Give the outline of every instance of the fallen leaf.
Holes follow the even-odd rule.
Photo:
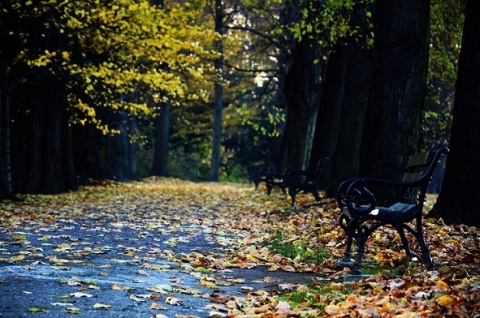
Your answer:
[[[441,305],[439,306],[447,307],[452,305],[456,303],[455,299],[448,295],[444,295],[439,297],[435,300],[437,304]]]
[[[94,296],[91,294],[84,293],[80,292],[76,292],[74,293],[68,294],[72,297],[79,298],[85,297],[86,298],[90,298]]]
[[[81,310],[80,308],[76,307],[69,307],[71,308],[66,308],[65,311],[69,314],[79,314]]]
[[[110,305],[98,303],[95,303],[93,306],[94,309],[105,309],[107,310],[112,308],[112,306]]]
[[[39,307],[31,307],[33,308],[29,308],[28,311],[31,312],[45,312],[46,310],[45,308]]]
[[[154,302],[154,304],[153,302],[150,306],[150,309],[155,310],[164,310],[168,309],[160,304]]]
[[[170,296],[166,298],[166,302],[167,304],[176,306],[181,305],[181,304],[183,301],[182,299]]]

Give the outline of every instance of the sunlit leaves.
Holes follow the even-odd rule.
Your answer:
[[[125,111],[131,116],[151,116],[153,112],[147,106],[146,101],[161,93],[173,100],[181,100],[191,95],[185,93],[188,85],[193,81],[209,81],[206,77],[206,71],[210,69],[209,62],[215,55],[208,47],[215,37],[213,31],[199,24],[192,24],[199,12],[191,9],[189,5],[167,5],[165,9],[153,6],[146,0],[113,1],[107,3],[99,2],[43,0],[34,8],[21,3],[3,9],[13,14],[13,9],[21,10],[17,14],[28,22],[35,19],[43,19],[46,33],[56,32],[56,37],[61,38],[60,45],[46,50],[39,50],[26,42],[26,48],[19,51],[16,59],[18,63],[24,62],[32,68],[42,68],[56,76],[61,76],[66,79],[70,92],[69,102],[73,113],[72,123],[91,123],[108,135],[117,131],[99,118],[98,107],[105,107],[115,112]],[[28,34],[15,34],[28,40]]]

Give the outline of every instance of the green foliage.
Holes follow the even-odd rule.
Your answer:
[[[281,254],[286,257],[297,260],[302,260],[306,262],[314,262],[319,264],[323,262],[327,255],[326,251],[321,249],[317,250],[313,250],[309,248],[304,248],[304,242],[301,238],[293,241],[288,240],[284,240],[282,232],[277,232],[275,236],[270,243],[271,248],[273,253]],[[303,238],[307,240],[309,238]]]
[[[301,305],[304,306],[320,308],[324,308],[326,304],[328,304],[327,300],[343,301],[346,297],[353,292],[349,289],[345,288],[332,289],[330,284],[320,284],[318,285],[310,285],[307,290],[302,289],[298,291],[288,293],[279,297],[280,299],[289,302],[293,309]]]
[[[464,18],[464,1],[460,0],[451,0],[447,1],[439,0],[433,0],[431,4],[430,41],[428,79],[428,97],[424,113],[424,121],[422,127],[425,133],[425,142],[432,144],[447,144],[449,139],[449,128],[451,124],[456,79],[457,63],[460,52]]]
[[[383,272],[383,268],[376,262],[365,262],[362,267],[362,270],[363,274],[368,275],[373,275],[378,274]]]
[[[239,164],[235,164],[229,171],[226,171],[226,175],[223,179],[223,181],[231,182],[236,183],[248,183],[249,181],[248,171],[243,166]]]
[[[300,41],[305,38],[318,41],[324,50],[327,51],[346,38],[349,37],[357,38],[358,37],[367,39],[368,46],[373,44],[373,34],[371,31],[363,35],[360,31],[360,27],[352,25],[351,20],[354,13],[357,7],[373,3],[373,0],[353,1],[355,0],[328,0],[322,3],[318,1],[302,0],[299,5],[301,11],[300,18],[287,27],[296,40]],[[367,11],[364,17],[367,25],[373,30],[373,25],[370,21],[372,16],[371,12]],[[327,59],[326,55],[318,58]],[[314,63],[318,63],[317,59]]]

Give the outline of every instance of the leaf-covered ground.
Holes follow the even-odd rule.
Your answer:
[[[0,205],[0,289],[35,297],[35,290],[18,290],[14,282],[5,273],[15,268],[25,271],[58,271],[77,274],[52,283],[49,303],[36,303],[25,310],[30,314],[57,312],[92,316],[97,311],[108,313],[115,309],[109,301],[114,297],[123,297],[125,306],[130,303],[139,304],[135,311],[143,310],[141,317],[323,317],[480,317],[480,232],[474,227],[444,225],[440,220],[425,219],[425,229],[432,256],[437,266],[436,271],[430,272],[418,261],[404,256],[397,233],[387,228],[378,230],[367,244],[366,265],[372,276],[356,282],[343,280],[347,271],[333,267],[344,249],[344,234],[337,222],[339,211],[334,200],[325,205],[295,210],[289,209],[289,198],[278,191],[268,197],[262,189],[254,190],[252,186],[210,183],[195,183],[163,178],[152,178],[132,183],[110,183],[86,187],[80,191],[52,196],[26,196],[23,203],[4,203]],[[251,272],[264,266],[270,273],[282,273],[293,278],[302,277],[296,273],[311,273],[309,281],[285,282],[266,275],[259,286],[277,282],[276,287],[261,289],[245,283]],[[111,269],[125,264],[132,272],[129,282],[108,280]],[[186,296],[202,298],[202,313],[179,311]],[[297,205],[312,203],[312,196],[299,195]],[[192,280],[168,273],[177,267]],[[7,309],[8,305],[0,305],[0,314],[8,318]],[[159,274],[168,276],[168,284],[157,281]],[[242,293],[228,293],[232,286]],[[80,233],[81,238],[66,233]],[[434,204],[432,196],[426,205]]]

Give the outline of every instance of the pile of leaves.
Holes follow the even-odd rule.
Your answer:
[[[334,199],[323,205],[291,210],[289,198],[278,191],[268,197],[263,189],[255,190],[253,186],[221,183],[196,183],[165,178],[149,178],[140,182],[124,183],[109,182],[98,185],[85,187],[79,191],[52,196],[40,195],[25,195],[21,203],[4,202],[0,206],[0,274],[3,266],[14,264],[29,268],[40,263],[47,264],[55,270],[65,270],[72,263],[99,268],[101,275],[108,275],[109,264],[98,265],[84,259],[88,256],[114,252],[139,268],[137,274],[145,277],[156,271],[168,271],[168,266],[158,264],[154,260],[163,259],[177,265],[197,279],[197,285],[211,289],[208,294],[190,286],[184,286],[174,277],[170,286],[149,286],[147,295],[128,294],[132,301],[150,301],[151,317],[167,317],[170,306],[182,305],[182,294],[208,298],[211,303],[205,307],[213,317],[316,317],[320,316],[343,317],[480,317],[480,233],[477,228],[460,225],[448,226],[438,219],[425,219],[424,226],[432,256],[437,266],[436,271],[428,271],[418,259],[407,257],[402,250],[398,234],[390,228],[379,229],[367,243],[366,268],[373,269],[370,276],[358,281],[345,281],[348,269],[335,269],[335,262],[342,256],[345,236],[338,224],[339,211]],[[53,241],[54,233],[75,224],[104,233],[114,233],[119,229],[131,229],[139,240],[150,238],[150,246],[133,247],[120,244],[116,246],[79,246],[76,238],[69,237],[67,242],[52,244],[53,255],[44,255],[45,242]],[[233,269],[242,269],[248,277],[248,270],[264,265],[270,272],[311,273],[313,278],[308,283],[282,284],[275,290],[256,289],[242,285],[242,278],[222,280],[221,274]],[[69,280],[60,282],[76,288],[68,297],[88,297],[87,288],[96,288],[93,283],[73,277]],[[202,251],[182,248],[185,244],[201,238],[210,242],[211,246]],[[241,296],[220,293],[224,283],[237,284],[245,290]],[[313,197],[299,194],[297,206],[313,203]],[[107,303],[94,303],[94,309],[108,310],[112,307]],[[112,290],[130,291],[128,286],[112,284]],[[79,313],[82,308],[68,307],[67,313]],[[168,236],[168,240],[155,242],[156,235]],[[435,197],[430,195],[426,208],[434,203]],[[36,240],[29,239],[31,233],[37,233]],[[29,311],[43,311],[41,305]],[[411,246],[418,251],[418,247],[412,239]],[[120,261],[114,257],[111,262]]]

